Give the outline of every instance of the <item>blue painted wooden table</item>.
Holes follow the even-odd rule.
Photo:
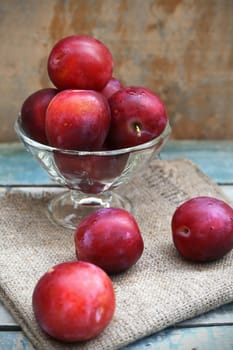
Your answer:
[[[221,307],[213,311],[196,318],[183,322],[151,336],[136,342],[124,348],[126,350],[136,350],[140,349],[155,350],[233,350],[233,303]],[[224,192],[233,200],[233,142],[229,141],[220,141],[216,142],[210,141],[170,141],[165,147],[161,154],[161,159],[170,159],[184,157],[191,159],[209,176],[220,185]],[[56,187],[50,180],[45,172],[24,148],[21,144],[15,143],[9,144],[0,144],[0,191],[19,189],[33,191],[47,187],[51,188]],[[20,328],[2,304],[0,304],[0,350],[34,350],[33,346],[22,332]]]

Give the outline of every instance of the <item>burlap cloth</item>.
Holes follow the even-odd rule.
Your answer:
[[[52,194],[45,194],[39,198],[16,193],[10,193],[0,198],[1,213],[0,218],[0,289],[0,298],[13,315],[31,341],[38,350],[92,349],[96,350],[117,349],[144,336],[151,334],[176,323],[208,311],[233,300],[233,251],[217,262],[205,264],[196,264],[185,261],[179,256],[172,243],[170,224],[172,215],[178,204],[191,197],[199,195],[210,195],[227,200],[216,184],[212,183],[192,162],[185,160],[154,161],[140,177],[134,179],[124,190],[135,204],[135,214],[144,237],[145,249],[143,255],[136,265],[126,272],[112,278],[116,294],[117,306],[114,318],[106,330],[94,340],[79,344],[69,344],[60,343],[51,339],[41,332],[33,317],[31,302],[32,291],[39,277],[55,264],[65,261],[75,259],[73,236],[72,231],[67,231],[52,225],[45,214],[47,202]]]

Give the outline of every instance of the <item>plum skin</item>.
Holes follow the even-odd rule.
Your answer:
[[[85,262],[72,261],[58,264],[52,268],[39,279],[34,289],[32,299],[32,304],[35,317],[41,328],[48,334],[55,339],[67,342],[83,341],[91,339],[97,336],[107,327],[111,320],[115,310],[115,295],[112,282],[107,274],[100,268],[92,264]]]
[[[102,90],[111,78],[113,69],[113,59],[110,50],[100,41],[87,35],[71,35],[60,40],[56,43],[49,54],[47,66],[48,74],[51,80],[56,87],[62,90],[65,89],[77,89]]]
[[[172,218],[171,224],[173,241],[175,246],[183,257],[196,262],[206,262],[216,260],[230,252],[233,247],[233,210],[231,206],[219,199],[207,196],[200,196],[189,199],[178,207],[175,211]]]
[[[108,82],[104,88],[105,89],[101,90],[101,93],[108,99],[116,92],[120,90],[123,86],[122,82],[120,80],[113,77],[108,81]]]
[[[128,86],[122,88],[116,92],[108,99],[111,113],[111,124],[107,140],[109,147],[115,148],[122,148],[134,146],[150,141],[160,135],[165,128],[168,119],[166,110],[164,105],[160,98],[150,90],[150,89],[138,86]]]
[[[104,144],[110,125],[110,109],[106,98],[99,92],[91,90],[72,90],[68,89],[60,92],[55,96],[47,108],[45,122],[45,129],[47,138],[50,145],[56,147],[63,149],[76,150],[96,150]]]
[[[77,227],[74,238],[77,258],[84,261],[88,261],[100,267],[110,274],[117,273],[124,271],[136,263],[142,255],[144,247],[144,243],[137,222],[131,213],[121,208],[104,208],[95,211],[84,218]]]
[[[49,104],[59,91],[54,88],[44,88],[34,92],[26,98],[22,105],[21,109],[21,113],[22,125],[24,130],[28,135],[28,136],[41,143],[46,144],[48,143],[45,130],[45,123],[46,111]]]

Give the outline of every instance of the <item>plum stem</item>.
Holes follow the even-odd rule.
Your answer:
[[[141,137],[141,125],[139,123],[135,122],[134,124],[134,128],[138,137]]]

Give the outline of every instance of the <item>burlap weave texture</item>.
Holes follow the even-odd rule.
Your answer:
[[[217,262],[205,264],[196,264],[183,260],[174,248],[172,241],[170,224],[172,215],[176,207],[186,199],[199,195],[209,195],[226,200],[220,189],[192,163],[186,160],[173,160],[171,161],[154,161],[143,174],[124,187],[124,191],[134,203],[135,209],[135,216],[138,222],[144,239],[145,249],[143,255],[136,265],[126,272],[112,277],[116,294],[117,306],[114,318],[108,328],[97,338],[86,343],[72,344],[66,344],[55,341],[45,335],[39,328],[34,319],[31,304],[31,297],[34,286],[41,275],[54,265],[61,262],[75,259],[73,232],[64,230],[50,223],[46,215],[46,205],[52,194],[47,193],[40,197],[30,196],[20,193],[10,193],[1,197],[0,202],[1,213],[0,218],[0,298],[11,312],[24,331],[38,350],[66,350],[91,349],[96,350],[117,349],[140,338],[158,331],[176,323],[208,311],[233,300],[233,251]]]

